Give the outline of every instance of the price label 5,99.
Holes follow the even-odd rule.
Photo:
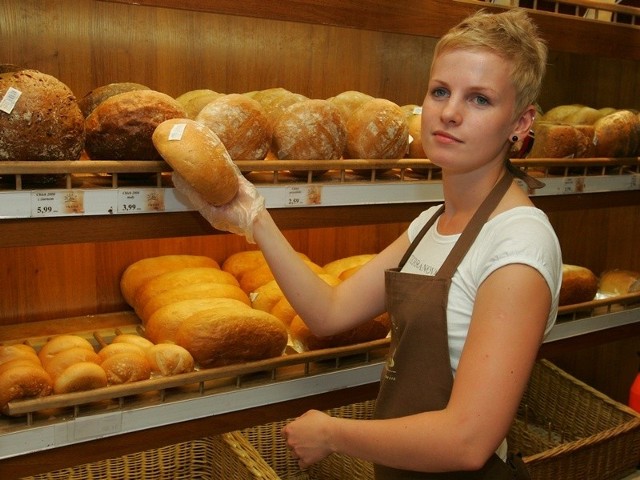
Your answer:
[[[36,191],[32,193],[31,200],[31,216],[34,217],[80,215],[84,214],[84,192],[81,190],[60,190],[56,191]]]

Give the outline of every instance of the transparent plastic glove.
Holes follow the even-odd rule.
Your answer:
[[[253,236],[253,222],[259,212],[265,208],[265,201],[253,184],[246,180],[242,174],[238,173],[239,189],[235,197],[228,203],[217,207],[211,205],[192,187],[188,184],[184,178],[174,171],[172,177],[175,188],[184,195],[196,210],[217,230],[226,231],[240,235],[245,236],[249,243],[255,243]]]

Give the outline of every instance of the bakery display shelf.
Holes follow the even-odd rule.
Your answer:
[[[296,352],[289,348],[282,357],[216,368],[205,369],[169,377],[157,377],[131,384],[111,386],[86,392],[51,395],[47,397],[10,402],[0,420],[0,458],[7,458],[35,451],[54,448],[114,435],[118,435],[195,419],[247,409],[377,382],[381,373],[389,342],[387,338],[360,344],[314,351]],[[626,325],[640,324],[640,292],[561,307],[558,322],[544,341],[548,343]],[[116,334],[138,332],[139,324],[134,312],[127,311],[65,319],[59,321],[2,327],[0,333],[7,343],[28,342],[37,348],[51,335],[70,332],[65,328],[76,327],[72,332],[89,339],[96,345],[96,338],[108,343]]]
[[[0,219],[183,212],[191,210],[189,203],[172,188],[170,167],[164,161],[94,161],[80,160],[45,162],[0,162],[0,207]],[[340,160],[288,160],[236,161],[237,165],[262,193],[269,208],[350,206],[379,204],[432,202],[443,200],[438,168],[427,159],[392,159],[386,160],[344,159]],[[513,159],[514,163],[544,179],[545,187],[529,194],[541,196],[620,191],[640,189],[640,159],[628,158],[554,159]]]

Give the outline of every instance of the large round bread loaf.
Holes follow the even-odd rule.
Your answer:
[[[219,93],[209,89],[198,89],[194,90],[188,91],[175,98],[186,110],[188,118],[195,119],[200,112],[207,104],[224,95],[223,93]]]
[[[153,142],[164,160],[190,184],[208,203],[217,206],[230,202],[235,196],[239,188],[238,171],[220,138],[210,129],[201,123],[188,119],[183,118],[169,120],[160,124],[153,134]]]
[[[235,299],[225,298],[202,298],[196,299],[183,300],[163,306],[157,310],[150,316],[145,325],[145,336],[157,344],[162,343],[176,343],[176,338],[177,330],[184,320],[199,311],[215,308],[226,307],[238,310],[240,309],[251,308],[244,303]]]
[[[637,292],[640,291],[640,272],[626,269],[612,269],[604,271],[600,276],[599,281],[598,291],[603,294],[609,296],[614,296]]]
[[[272,126],[273,126],[281,114],[290,106],[301,101],[307,100],[307,97],[290,91],[281,87],[275,87],[254,92],[249,96],[260,103]]]
[[[133,306],[137,290],[148,281],[153,278],[164,273],[171,271],[189,267],[200,267],[219,268],[219,263],[210,257],[199,255],[173,254],[175,255],[162,255],[151,257],[141,259],[131,264],[126,268],[121,277],[120,284],[121,293],[128,304]]]
[[[562,269],[562,282],[559,297],[559,305],[570,305],[585,302],[592,301],[597,293],[598,287],[598,279],[594,273],[588,268],[580,266],[567,264],[563,264]]]
[[[85,148],[88,155],[91,159],[107,160],[160,160],[161,158],[152,141],[152,136],[157,126],[168,119],[185,117],[187,114],[182,105],[169,95],[153,90],[138,89],[118,94],[110,97],[98,104],[85,121],[86,139]]]
[[[620,110],[600,118],[594,124],[594,135],[595,155],[599,157],[625,157],[634,155],[640,143],[640,119],[638,115],[628,110]]]
[[[288,333],[281,321],[268,313],[250,308],[241,309],[221,307],[198,312],[183,321],[178,329],[175,342],[187,349],[201,367],[205,368],[221,366],[276,357],[282,354],[288,341]]]
[[[17,92],[15,101],[5,107],[9,112],[0,111],[0,160],[35,161],[79,160],[82,152],[85,138],[84,125],[84,118],[73,93],[66,85],[54,77],[36,70],[27,69],[0,74],[0,100],[11,90]]]
[[[88,117],[95,108],[98,105],[108,98],[118,94],[136,90],[140,90],[144,89],[149,90],[149,87],[138,83],[130,82],[116,82],[100,86],[90,91],[83,97],[78,100],[78,104],[84,116]]]
[[[203,107],[195,119],[209,128],[219,137],[227,150],[232,160],[264,160],[269,150],[271,142],[271,125],[268,118],[259,102],[241,94],[230,94],[219,97]]]
[[[330,101],[339,108],[346,126],[346,124],[353,113],[355,111],[362,105],[368,101],[374,99],[372,96],[362,92],[354,90],[349,90],[340,93],[337,95],[328,99]]]

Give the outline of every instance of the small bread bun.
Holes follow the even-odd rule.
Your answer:
[[[149,379],[151,374],[151,368],[145,355],[121,353],[107,358],[101,365],[107,376],[108,384],[112,385],[128,383]]]
[[[144,351],[153,346],[155,344],[148,339],[136,334],[119,334],[112,339],[112,344],[125,343],[136,345]]]
[[[67,367],[55,380],[53,389],[54,393],[59,394],[91,390],[107,386],[107,375],[104,369],[96,363],[88,361],[86,362],[77,362]]]
[[[184,373],[190,372],[194,370],[194,360],[191,354],[184,348],[176,344],[162,343],[153,346],[146,351],[146,356],[151,368],[152,372],[165,376],[169,376]]]
[[[83,348],[94,351],[93,345],[86,339],[78,335],[68,334],[61,334],[50,339],[43,345],[38,354],[43,366],[47,368],[47,362],[57,354],[65,350],[77,347]]]
[[[153,143],[160,154],[169,165],[177,172],[211,205],[218,206],[230,202],[235,196],[239,188],[238,171],[220,138],[211,129],[200,123],[190,119],[176,118],[161,123],[155,130],[152,137]]]
[[[53,356],[47,363],[45,369],[51,376],[55,383],[58,377],[68,368],[72,365],[77,363],[84,362],[100,363],[100,358],[96,352],[82,347],[74,347],[63,351]]]
[[[8,362],[19,359],[31,361],[37,365],[41,365],[41,362],[35,350],[31,346],[24,344],[14,344],[10,345],[0,345],[0,366]]]
[[[324,349],[357,344],[384,338],[388,335],[390,328],[389,314],[385,313],[369,321],[364,323],[353,329],[334,335],[323,337],[319,337],[313,334],[303,320],[298,316],[294,317],[289,327],[290,335],[295,348],[301,351]]]
[[[603,272],[600,277],[598,290],[602,294],[612,296],[617,296],[640,291],[640,272],[636,271],[621,269],[614,269]]]
[[[42,367],[31,362],[20,360],[15,360],[11,362],[15,368],[11,368],[5,367],[4,371],[0,374],[0,408],[5,408],[8,402],[16,400],[41,397],[50,395],[53,390],[53,383],[51,377]]]
[[[121,292],[129,305],[133,305],[137,290],[149,280],[161,274],[178,269],[190,267],[200,267],[219,268],[219,264],[212,258],[206,256],[177,254],[175,255],[164,255],[146,258],[137,261],[129,265],[121,276],[120,284]]]
[[[562,282],[559,297],[559,306],[576,304],[593,300],[598,290],[598,279],[592,271],[585,267],[567,264],[563,264],[562,269]]]
[[[121,354],[134,354],[143,355],[145,354],[145,350],[139,346],[133,343],[128,343],[123,342],[119,343],[112,343],[105,346],[98,351],[98,355],[100,359],[100,363],[104,362],[108,358],[114,355]]]
[[[152,314],[145,325],[145,335],[155,343],[176,343],[177,330],[184,320],[198,311],[225,306],[237,309],[251,308],[244,303],[234,299],[226,298],[207,298],[203,299],[195,299],[185,300],[170,304],[160,308]]]

